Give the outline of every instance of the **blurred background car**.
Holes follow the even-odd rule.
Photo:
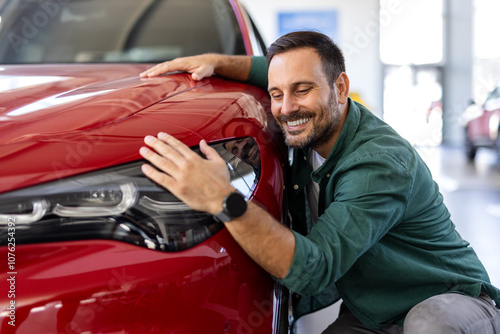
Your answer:
[[[500,126],[500,87],[498,86],[488,94],[486,100],[482,105],[472,102],[461,117],[461,120],[465,127],[465,143],[466,155],[469,160],[473,161],[479,148],[487,148],[495,150],[500,160],[500,138],[499,134]]]
[[[262,205],[278,220],[284,221],[283,174],[286,152],[281,133],[271,116],[268,93],[260,88],[215,77],[196,82],[187,74],[177,73],[150,79],[139,79],[140,73],[158,62],[177,57],[209,52],[232,54],[261,55],[265,52],[264,44],[250,18],[237,0],[64,0],[18,0],[0,2],[0,256],[8,262],[8,270],[0,273],[2,282],[10,279],[10,292],[0,295],[0,333],[283,333],[287,331],[287,292],[248,257],[220,223],[207,213],[193,211],[166,190],[147,179],[139,169],[143,162],[138,152],[145,136],[163,131],[171,134],[195,150],[200,140],[205,138],[226,160],[232,184],[249,199]],[[243,141],[250,155],[227,150]]]

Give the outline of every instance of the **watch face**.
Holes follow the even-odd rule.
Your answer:
[[[233,192],[226,197],[225,202],[225,208],[227,212],[232,218],[236,218],[242,216],[246,211],[247,207],[247,203],[243,195],[238,192]]]

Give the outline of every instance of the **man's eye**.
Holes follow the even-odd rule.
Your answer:
[[[274,94],[270,96],[272,97],[271,98],[275,100],[278,100],[282,98],[282,94]]]
[[[307,89],[301,89],[296,91],[297,94],[305,94],[310,91],[310,88],[305,88]]]

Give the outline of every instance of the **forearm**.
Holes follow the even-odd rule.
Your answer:
[[[283,278],[287,276],[293,259],[295,248],[295,238],[291,230],[274,219],[271,215],[254,203],[249,202],[247,211],[242,217],[226,223],[226,227],[232,236],[251,258],[272,275],[278,278]]]
[[[214,69],[215,73],[221,76],[231,79],[241,81],[245,81],[248,79],[252,64],[252,59],[248,56],[238,56],[218,55],[214,55],[216,58]]]

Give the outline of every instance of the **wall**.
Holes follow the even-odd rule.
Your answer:
[[[351,92],[357,93],[369,108],[378,116],[382,116],[382,68],[379,55],[379,26],[379,0],[352,0],[348,1],[334,0],[311,0],[307,2],[294,0],[240,0],[249,12],[261,32],[267,45],[269,45],[279,37],[279,23],[278,16],[279,12],[303,11],[337,11],[337,20],[338,38],[337,42],[343,51],[346,59],[346,66],[351,85]]]

